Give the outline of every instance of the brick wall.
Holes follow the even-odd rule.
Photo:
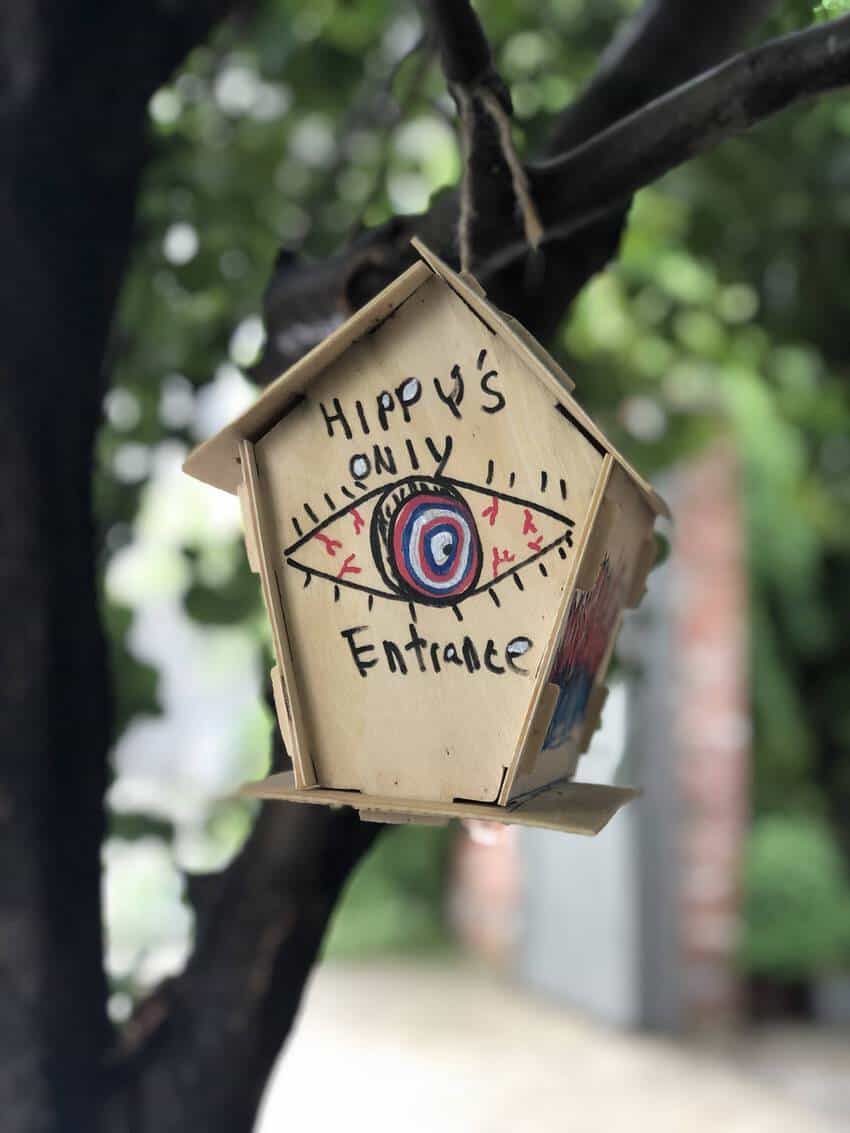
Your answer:
[[[735,458],[727,446],[719,444],[677,477],[674,552],[672,562],[673,595],[671,646],[677,659],[677,682],[674,715],[681,821],[681,910],[685,1022],[697,1027],[721,1025],[737,1018],[741,997],[733,960],[739,932],[739,876],[749,797],[748,610],[743,520]]]

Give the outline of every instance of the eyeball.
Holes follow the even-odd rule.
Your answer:
[[[451,477],[413,475],[356,495],[346,485],[340,489],[349,502],[338,509],[330,493],[323,493],[330,514],[323,520],[308,502],[302,508],[314,525],[304,532],[301,519],[293,515],[290,522],[297,538],[282,550],[287,565],[303,575],[305,588],[314,578],[332,583],[335,602],[344,588],[366,594],[369,606],[377,599],[452,608],[457,617],[461,602],[486,591],[496,608],[501,604],[495,588],[510,579],[520,592],[524,587],[519,573],[535,562],[542,576],[548,575],[543,559],[554,550],[564,559],[572,545],[573,519],[540,503],[499,491],[487,484],[468,483]]]
[[[400,489],[393,485],[382,495],[373,511],[371,541],[374,558],[384,580],[391,589],[408,599],[435,605],[455,604],[476,587],[481,572],[482,549],[475,519],[470,508],[459,492],[446,481],[440,482],[423,478],[409,481]]]

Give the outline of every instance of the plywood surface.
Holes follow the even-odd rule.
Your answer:
[[[559,686],[560,692],[543,746],[541,761],[554,759],[560,766],[562,753],[569,762],[586,750],[599,721],[606,694],[604,682],[622,620],[624,609],[638,587],[642,587],[645,574],[651,564],[648,548],[654,545],[652,538],[654,513],[621,467],[615,464],[606,488],[597,528],[604,536],[594,550],[593,571],[585,571],[582,563],[584,588],[573,595],[559,634],[549,681]],[[516,787],[520,790],[526,785],[519,780]]]
[[[244,786],[239,793],[244,797],[354,807],[361,811],[386,817],[398,813],[415,822],[422,818],[461,818],[533,826],[587,835],[597,834],[623,805],[639,795],[634,789],[584,783],[562,783],[517,805],[508,808],[469,802],[424,802],[420,800],[375,797],[351,791],[330,790],[321,788],[308,791],[298,791],[291,771],[270,776],[262,781]]]
[[[549,383],[539,380],[539,364],[491,329],[439,276],[431,276],[377,329],[361,338],[308,385],[301,400],[255,446],[260,489],[267,504],[267,541],[286,620],[311,756],[320,786],[363,791],[377,798],[494,801],[517,749],[565,592],[602,467],[602,453],[559,409]]]
[[[272,564],[273,552],[268,521],[268,503],[260,488],[253,448],[250,442],[242,440],[239,446],[239,462],[243,477],[239,492],[242,505],[249,564],[260,576],[262,592],[272,631],[273,644],[277,664],[271,674],[274,701],[285,746],[293,763],[295,776],[299,787],[314,786],[317,781],[309,747],[310,740],[286,618]]]

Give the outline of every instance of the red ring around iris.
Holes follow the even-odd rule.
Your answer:
[[[453,601],[464,595],[476,584],[480,567],[480,547],[474,519],[470,510],[462,500],[452,496],[423,492],[413,496],[404,502],[394,518],[390,544],[394,568],[403,584],[413,593],[434,601]]]

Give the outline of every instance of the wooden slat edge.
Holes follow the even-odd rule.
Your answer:
[[[274,774],[262,781],[244,785],[237,794],[242,797],[335,806],[350,806],[360,811],[377,812],[383,816],[403,815],[407,821],[438,818],[472,819],[545,828],[586,835],[597,834],[622,806],[640,795],[640,791],[632,788],[585,783],[559,783],[518,805],[505,807],[494,804],[453,801],[449,802],[375,797],[358,792],[317,787],[307,791],[296,789],[292,772]]]
[[[246,490],[245,494],[248,512],[254,533],[261,586],[272,630],[273,641],[282,687],[275,698],[277,706],[281,690],[286,722],[281,724],[282,735],[292,759],[296,782],[299,788],[314,786],[317,782],[315,769],[307,748],[307,733],[283,607],[271,564],[274,551],[265,520],[263,503],[253,445],[247,439],[239,443],[239,457]]]

